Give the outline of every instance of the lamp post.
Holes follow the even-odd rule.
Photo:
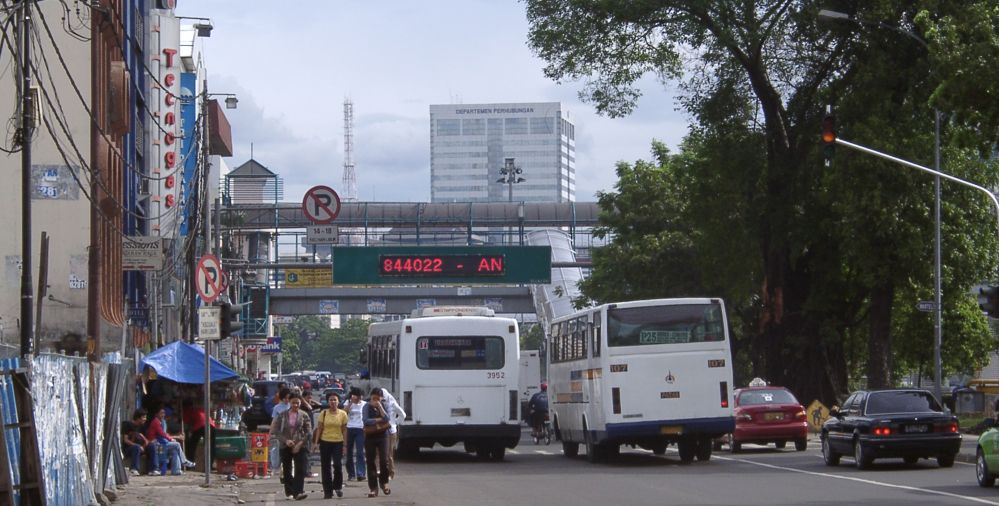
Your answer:
[[[935,230],[934,259],[934,372],[935,394],[938,400],[942,402],[942,361],[941,357],[942,335],[942,305],[941,238],[941,183],[940,174],[934,174],[934,193],[935,197],[934,210]],[[817,14],[821,18],[846,21],[861,25],[873,26],[878,28],[887,29],[906,36],[917,42],[925,49],[929,51],[928,45],[925,40],[913,32],[880,21],[872,22],[840,12],[823,9]],[[940,126],[941,114],[938,108],[934,108],[934,170],[939,173],[941,160],[940,147]]]
[[[513,197],[512,193],[514,184],[525,182],[525,178],[519,176],[522,172],[521,167],[515,165],[515,157],[506,157],[504,161],[504,165],[500,170],[501,177],[496,181],[499,183],[508,184],[508,202],[513,202]],[[507,238],[508,239],[511,232],[508,229]]]

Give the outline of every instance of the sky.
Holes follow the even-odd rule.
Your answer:
[[[430,202],[430,104],[561,101],[576,126],[576,201],[594,201],[597,191],[614,190],[616,162],[649,159],[653,138],[675,148],[687,131],[688,117],[677,110],[675,84],[664,85],[649,75],[640,82],[643,95],[636,110],[627,117],[613,119],[598,115],[593,106],[577,99],[583,82],[556,83],[543,75],[544,62],[535,56],[527,44],[528,26],[524,3],[512,0],[382,0],[375,2],[335,0],[289,0],[282,2],[234,0],[177,0],[176,15],[209,18],[214,26],[211,37],[197,39],[208,71],[208,92],[237,94],[238,110],[225,110],[233,131],[234,155],[225,162],[233,169],[253,157],[285,180],[284,201],[299,201],[309,187],[324,183],[342,194],[344,128],[343,103],[348,96],[354,103],[354,154],[360,201]]]

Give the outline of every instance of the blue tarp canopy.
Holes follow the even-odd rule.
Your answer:
[[[205,355],[202,347],[181,341],[175,341],[152,352],[140,361],[140,372],[148,367],[153,368],[159,377],[165,378],[180,383],[203,384],[205,377],[204,365]],[[237,373],[214,358],[210,358],[210,382],[222,381],[238,377]]]

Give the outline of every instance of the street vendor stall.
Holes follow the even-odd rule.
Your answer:
[[[143,358],[139,363],[145,397],[143,403],[147,409],[157,406],[167,406],[172,408],[172,412],[180,416],[180,406],[186,404],[188,408],[200,406],[204,398],[205,369],[206,359],[202,347],[181,341],[176,341],[160,348]],[[246,437],[239,432],[238,424],[246,395],[241,391],[249,387],[236,372],[209,355],[210,363],[208,373],[211,403],[210,416],[215,427],[213,440],[212,459],[239,459],[247,452]],[[189,460],[195,460],[194,448],[187,451]],[[179,432],[188,432],[181,423]]]

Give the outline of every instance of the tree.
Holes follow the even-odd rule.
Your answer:
[[[660,286],[674,292],[685,283],[716,290],[711,270],[727,267],[732,258],[698,246],[706,240],[723,245],[725,230],[745,230],[746,242],[728,240],[732,250],[755,257],[742,276],[758,287],[756,295],[735,299],[751,335],[746,338],[754,369],[772,381],[795,385],[801,397],[831,400],[846,391],[852,340],[861,324],[867,324],[865,360],[869,386],[888,386],[892,381],[892,316],[899,287],[925,284],[924,272],[914,268],[917,260],[925,261],[926,202],[927,179],[875,161],[837,155],[835,171],[822,172],[818,155],[818,123],[824,103],[835,103],[855,139],[884,140],[876,144],[921,159],[928,152],[927,105],[936,88],[920,46],[887,30],[856,35],[854,25],[820,26],[815,22],[818,3],[782,1],[678,1],[528,0],[529,44],[547,63],[545,74],[558,81],[586,79],[581,96],[612,117],[630,113],[639,95],[633,83],[648,71],[665,80],[678,79],[689,70],[680,104],[693,116],[694,126],[681,154],[657,174],[639,164],[623,173],[616,194],[600,196],[604,212],[633,211],[621,220],[602,215],[616,239],[608,254],[622,254],[646,266],[627,274],[627,289]],[[941,33],[957,33],[957,47],[987,31],[980,24],[972,37],[940,12],[964,7],[935,4],[937,15],[927,16],[916,2],[850,2],[851,12],[867,19],[894,19],[916,30],[913,20],[939,23]],[[712,182],[732,175],[728,159],[713,156],[711,149],[742,142],[753,142],[759,150],[744,149],[745,174],[737,174],[733,206],[701,207],[715,222],[689,211]],[[995,236],[956,241],[971,258],[950,280],[954,295],[994,266]],[[674,178],[649,182],[677,190],[677,200],[643,215],[640,196],[647,193],[629,178],[648,175]],[[955,190],[956,200],[969,207],[947,209],[947,216],[964,215],[970,223],[982,223],[985,213],[981,200]],[[954,133],[981,140],[981,131],[972,125],[952,125]],[[975,67],[954,50],[948,52],[956,68]],[[641,223],[665,221],[658,230],[642,231]],[[967,154],[952,151],[947,154],[974,165]],[[675,271],[676,264],[701,267],[693,272]],[[592,282],[586,295],[602,296]],[[978,182],[995,178],[977,170]],[[967,230],[949,229],[948,234],[967,236]],[[642,216],[634,229],[626,221]]]

